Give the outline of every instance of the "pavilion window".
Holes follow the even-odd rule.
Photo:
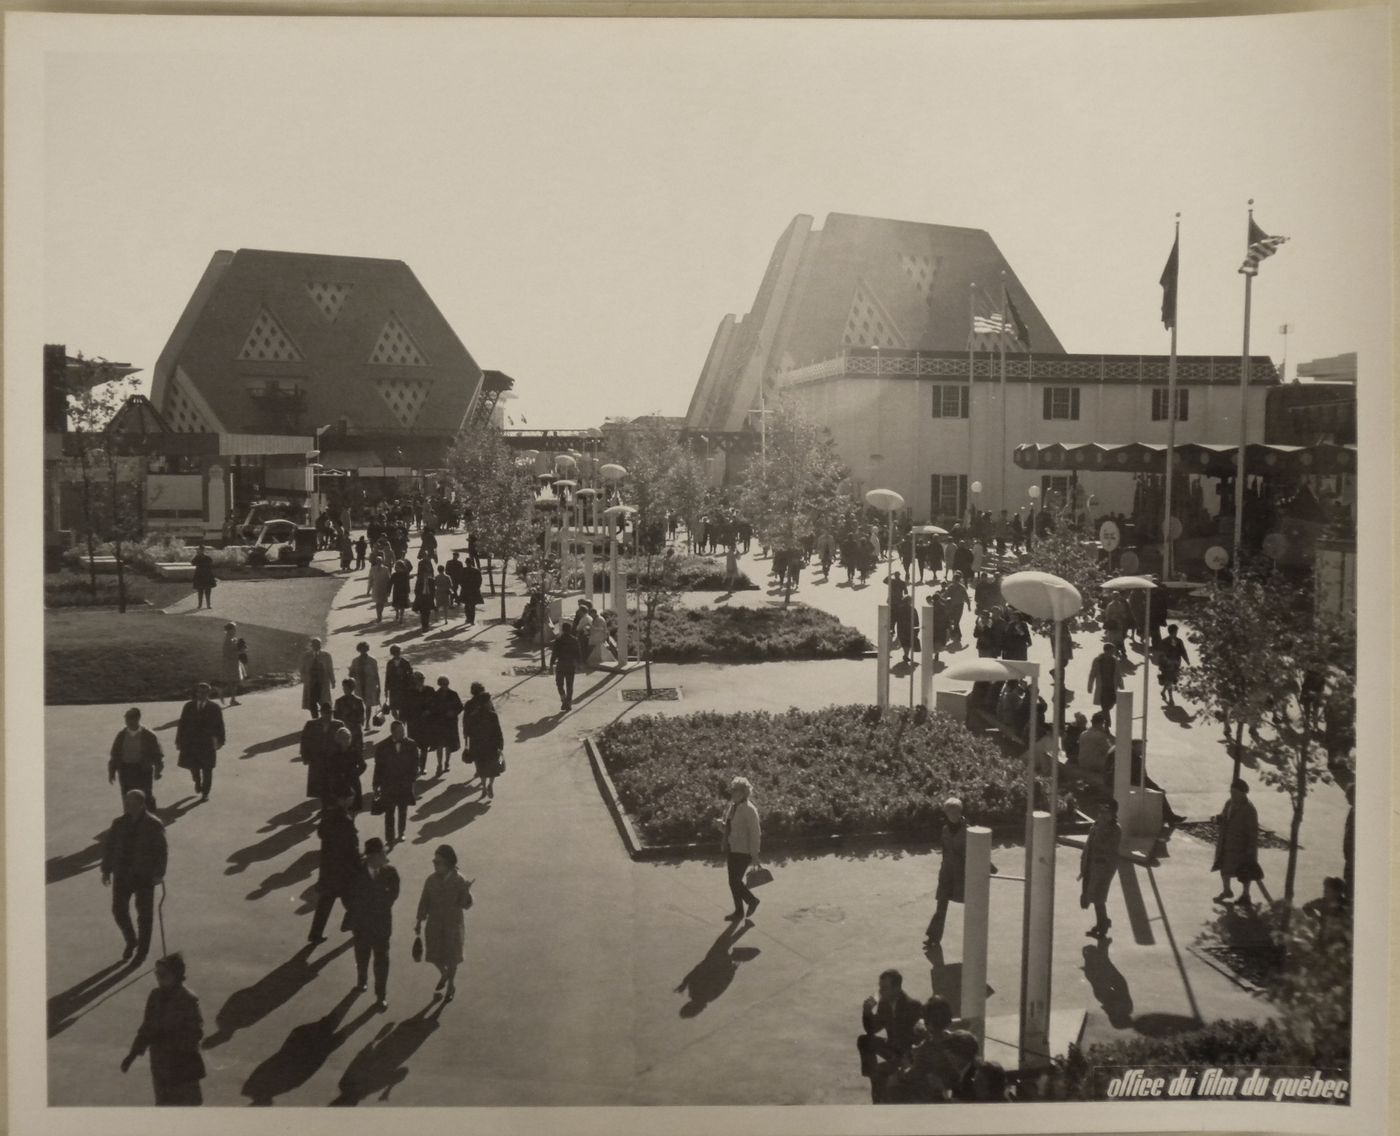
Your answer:
[[[1080,420],[1080,390],[1076,387],[1046,387],[1043,391],[1043,419],[1048,420]]]
[[[1153,388],[1152,393],[1152,400],[1151,421],[1166,421],[1168,417],[1168,390],[1164,388]],[[1187,421],[1189,416],[1189,390],[1182,388],[1176,388],[1176,421]]]
[[[932,416],[936,418],[967,418],[969,414],[969,402],[968,387],[964,384],[937,384],[933,386],[932,407]]]

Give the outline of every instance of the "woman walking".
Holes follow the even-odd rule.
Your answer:
[[[471,893],[472,881],[465,880],[457,871],[458,858],[453,847],[444,844],[438,847],[433,858],[433,872],[425,881],[418,906],[415,933],[422,936],[424,947],[424,960],[438,968],[440,977],[434,991],[442,993],[444,1002],[451,1001],[455,994],[455,973],[463,958],[465,927],[464,912],[474,904]]]
[[[1092,905],[1096,916],[1095,924],[1086,934],[1093,938],[1104,938],[1112,924],[1106,912],[1107,895],[1117,872],[1117,864],[1122,834],[1117,818],[1118,804],[1113,799],[1104,802],[1087,836],[1081,859],[1079,877],[1082,882],[1081,895],[1081,907],[1086,909]]]
[[[437,568],[437,573],[433,580],[435,608],[444,623],[449,622],[452,603],[453,584],[451,577],[447,574],[445,565],[439,564]]]
[[[401,559],[395,562],[390,581],[390,602],[395,611],[395,623],[403,623],[405,610],[409,607],[412,581],[410,566]]]
[[[456,691],[451,688],[449,680],[445,675],[437,678],[437,689],[432,692],[429,708],[431,718],[429,746],[436,750],[437,764],[436,776],[441,776],[448,772],[452,754],[461,748],[461,739],[458,724],[458,716],[464,711],[463,703]]]
[[[175,953],[159,959],[155,965],[157,988],[148,995],[144,1017],[128,1053],[121,1063],[121,1071],[126,1074],[137,1057],[148,1051],[156,1106],[198,1106],[203,1103],[200,1081],[207,1075],[200,1051],[204,1030],[198,997],[185,986],[186,966],[182,955]]]
[[[429,628],[436,603],[431,562],[425,557],[420,557],[418,564],[418,572],[414,582],[414,595],[413,608],[420,618],[421,629],[425,631]]]
[[[1175,706],[1174,695],[1183,665],[1189,665],[1189,658],[1184,644],[1179,636],[1179,626],[1171,623],[1168,627],[1168,636],[1157,645],[1155,650],[1159,681],[1164,704],[1168,706]]]
[[[190,562],[194,569],[192,582],[195,589],[197,600],[196,610],[203,608],[212,608],[211,593],[217,583],[212,558],[207,554],[204,544],[200,543],[194,556]]]
[[[1233,903],[1232,880],[1239,880],[1243,886],[1238,904],[1246,906],[1252,905],[1250,890],[1253,883],[1262,881],[1263,873],[1258,861],[1258,813],[1249,798],[1249,785],[1237,778],[1231,783],[1229,799],[1216,820],[1218,831],[1215,859],[1211,869],[1220,873],[1223,891],[1214,899],[1220,903]]]
[[[370,654],[370,646],[368,642],[359,642],[356,647],[356,655],[348,669],[349,677],[355,681],[355,692],[365,704],[367,716],[371,719],[381,704],[381,689],[379,667],[377,660]]]
[[[749,867],[756,862],[760,851],[760,824],[758,812],[751,799],[752,787],[747,777],[735,776],[729,786],[730,804],[724,816],[715,820],[714,824],[721,834],[729,885],[736,909],[726,919],[736,921],[753,915],[760,901],[745,884],[745,875]]]
[[[378,554],[372,558],[368,576],[368,594],[371,596],[376,615],[376,622],[382,620],[385,607],[389,599],[392,573]]]
[[[385,668],[385,694],[391,712],[396,719],[405,720],[410,700],[410,692],[413,686],[413,669],[408,660],[402,656],[402,648],[394,644],[390,649],[390,659]]]
[[[462,720],[467,752],[475,766],[475,779],[480,780],[482,799],[494,799],[494,779],[503,772],[503,753],[504,739],[498,715],[489,694],[480,682],[473,682],[470,688],[471,696],[463,711]]]
[[[221,677],[228,706],[240,705],[237,695],[242,681],[246,680],[246,644],[238,637],[236,624],[231,622],[224,625],[225,634],[221,647]]]

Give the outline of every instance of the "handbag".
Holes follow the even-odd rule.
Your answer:
[[[413,961],[420,962],[423,960],[424,952],[423,943],[421,935],[416,934],[412,945],[411,952]]]
[[[385,810],[385,803],[380,793],[376,792],[373,796],[371,803],[370,810],[371,815],[376,816],[380,816],[384,814]]]
[[[772,872],[768,868],[761,866],[755,866],[748,871],[745,882],[747,887],[756,887],[772,882],[773,878]]]

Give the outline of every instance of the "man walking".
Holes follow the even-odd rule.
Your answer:
[[[408,806],[416,803],[415,783],[419,764],[419,747],[408,738],[405,723],[396,720],[391,723],[391,736],[375,746],[372,784],[383,812],[386,844],[390,847],[404,838]]]
[[[924,944],[926,950],[941,944],[949,902],[964,902],[964,888],[967,828],[962,812],[962,803],[959,798],[949,797],[943,804],[942,856],[937,883],[935,911],[928,925]]]
[[[357,974],[356,991],[367,989],[368,972],[372,960],[375,987],[376,1009],[382,1011],[387,1008],[387,985],[389,970],[389,951],[392,928],[392,907],[400,892],[400,880],[396,869],[388,863],[383,841],[376,837],[367,840],[364,847],[365,859],[352,878],[347,897],[347,921],[352,935]]]
[[[335,901],[339,898],[344,906],[351,885],[360,866],[358,833],[349,811],[353,801],[353,792],[347,789],[324,807],[318,829],[321,847],[317,885],[318,897],[308,941],[314,944],[325,941],[324,931]]]
[[[551,648],[550,667],[555,674],[556,684],[561,700],[561,712],[567,712],[571,709],[575,676],[580,656],[579,641],[572,624],[565,622],[561,625],[560,631]]]
[[[335,677],[333,660],[330,655],[322,649],[322,642],[318,637],[309,641],[308,650],[303,654],[300,665],[300,675],[303,693],[301,706],[305,710],[312,710],[324,703],[332,703],[334,696]]]
[[[210,688],[208,682],[200,682],[195,687],[193,700],[184,704],[177,728],[175,743],[178,754],[178,764],[191,772],[195,791],[199,793],[203,802],[209,799],[217,752],[225,743],[226,737],[221,708],[209,698]]]
[[[1106,800],[1101,807],[1097,817],[1087,836],[1081,858],[1079,877],[1082,882],[1081,908],[1093,907],[1096,917],[1095,925],[1086,933],[1089,937],[1103,939],[1112,923],[1106,913],[1107,895],[1117,871],[1117,864],[1122,834],[1117,818],[1119,804],[1114,800]]]
[[[118,732],[110,749],[108,769],[109,783],[118,782],[124,800],[126,792],[136,789],[143,793],[149,810],[157,807],[153,790],[153,779],[160,779],[163,769],[163,750],[155,734],[141,725],[141,710],[133,707],[125,713],[125,728]]]
[[[164,827],[160,821],[147,811],[145,795],[139,790],[131,790],[124,795],[124,814],[113,822],[105,838],[101,869],[102,884],[112,888],[112,911],[114,919],[125,940],[124,960],[130,959],[133,966],[142,963],[148,955],[151,939],[154,904],[154,889],[163,879],[167,866],[168,848]],[[133,897],[136,905],[137,928],[133,930],[129,910]]]

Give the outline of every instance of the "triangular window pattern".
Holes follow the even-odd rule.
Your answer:
[[[267,309],[262,308],[238,356],[239,360],[285,362],[302,360],[303,356],[283,327]]]
[[[941,263],[941,258],[936,258],[925,255],[917,255],[901,254],[901,266],[906,276],[914,287],[926,300],[930,299],[933,282]]]
[[[428,362],[412,338],[395,315],[391,314],[376,342],[369,360],[370,364],[383,364],[405,366],[427,366]]]
[[[397,378],[377,381],[376,385],[380,393],[402,426],[406,428],[414,425],[427,399],[431,385],[431,380]]]
[[[318,282],[308,282],[306,286],[311,299],[329,322],[334,322],[340,313],[353,289],[353,285],[348,283]]]
[[[209,432],[207,424],[179,383],[172,383],[166,402],[164,414],[174,432],[188,433],[199,432]]]
[[[903,337],[883,307],[862,280],[857,284],[846,324],[843,330],[843,344],[851,346],[903,347],[904,343]]]

